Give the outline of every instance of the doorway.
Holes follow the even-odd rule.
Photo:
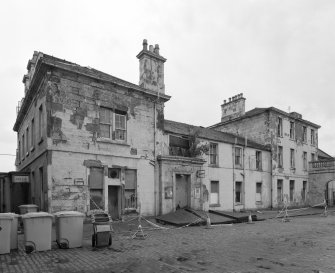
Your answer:
[[[334,206],[335,204],[335,180],[334,180],[332,181],[331,181],[327,183],[326,196],[327,204],[330,206]]]
[[[176,209],[188,207],[190,203],[190,199],[189,195],[190,191],[190,175],[180,174],[176,174],[176,180],[175,186],[176,190],[175,191],[175,207]]]
[[[112,218],[113,219],[118,219],[120,215],[120,197],[119,199],[120,193],[120,186],[108,186],[108,211]]]

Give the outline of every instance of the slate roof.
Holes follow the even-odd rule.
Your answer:
[[[332,159],[334,158],[322,150],[318,148],[318,157],[321,158],[319,157],[328,159]]]
[[[228,121],[220,122],[216,124],[210,126],[207,128],[214,128],[218,126],[226,124],[254,116],[261,114],[265,112],[270,111],[276,112],[282,115],[289,117],[289,118],[297,120],[309,125],[310,125],[316,128],[320,128],[321,126],[304,119],[295,117],[290,114],[291,113],[286,112],[274,107],[269,107],[265,108],[255,108],[246,112],[245,113],[244,115],[234,119]]]
[[[247,147],[250,147],[262,150],[270,150],[270,148],[266,146],[247,139],[247,142],[244,137],[239,136],[229,133],[222,132],[211,129],[178,122],[169,120],[164,120],[164,131],[168,133],[172,133],[174,134],[188,136],[196,133],[198,137],[204,139],[212,141],[227,143],[232,144],[236,144],[241,146],[245,146],[246,141],[247,143]]]

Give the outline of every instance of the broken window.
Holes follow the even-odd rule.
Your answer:
[[[211,189],[210,196],[210,203],[211,205],[215,205],[219,204],[219,181],[211,181],[211,186],[210,191]]]
[[[283,133],[282,135],[283,131],[282,122],[282,118],[278,117],[277,124],[277,135],[278,137],[282,137]]]
[[[295,151],[294,149],[290,149],[290,166],[291,168],[295,168]]]
[[[99,111],[99,117],[100,137],[105,138],[124,141],[126,140],[126,113],[119,111],[118,110],[114,111],[110,109],[101,107]]]
[[[235,165],[239,167],[242,167],[242,148],[238,147],[235,147]]]
[[[261,202],[262,200],[262,182],[257,182],[256,185],[256,202]]]
[[[282,179],[278,179],[277,182],[277,202],[279,203],[283,201],[283,181]]]
[[[189,140],[187,137],[179,136],[169,135],[169,155],[175,156],[179,156],[188,157],[189,155],[189,151],[190,145]]]
[[[278,146],[278,166],[279,168],[283,168],[283,148],[282,146]]]
[[[294,180],[290,180],[290,201],[293,201],[294,197],[294,196],[295,181]]]
[[[295,123],[294,122],[290,122],[290,139],[294,139],[295,137]]]
[[[306,170],[307,170],[307,152],[303,152],[303,169]]]
[[[262,170],[262,155],[261,151],[256,151],[256,170]]]
[[[242,203],[242,182],[235,182],[235,203]]]
[[[218,145],[215,143],[210,143],[210,149],[209,153],[210,159],[210,165],[217,165],[218,161],[217,163],[217,151]]]
[[[305,144],[307,141],[307,127],[305,126],[303,126],[303,129],[302,140]]]
[[[311,131],[311,145],[315,145],[315,132],[312,128]]]

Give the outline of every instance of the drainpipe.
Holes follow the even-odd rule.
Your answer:
[[[157,164],[156,146],[156,133],[157,125],[156,116],[157,116],[156,112],[157,110],[156,101],[154,101],[154,160],[155,164],[154,169],[154,215],[157,216],[157,185],[156,181],[157,173]],[[158,100],[159,94],[157,97],[157,102]]]
[[[245,180],[246,182],[245,177],[245,164],[246,162],[245,157],[246,151],[245,153],[247,146],[247,137],[245,137],[245,146],[243,150],[243,196],[244,200],[243,205],[245,211],[246,207],[246,200],[245,196],[246,198],[245,189],[246,185]]]
[[[273,208],[273,186],[274,182],[273,175],[273,170],[272,165],[273,167],[272,158],[272,148],[271,146],[270,157],[270,166],[271,170],[270,168],[271,182],[271,189],[270,187],[271,191],[270,201],[271,203],[271,211]]]

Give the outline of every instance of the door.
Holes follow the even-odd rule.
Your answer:
[[[120,187],[118,186],[108,186],[108,211],[112,218],[113,219],[118,219],[119,217],[119,195]]]
[[[89,182],[90,198],[90,210],[92,210],[99,209],[104,210],[103,186],[103,169],[101,168],[91,167],[93,168],[90,168]]]
[[[175,205],[176,209],[180,208],[184,208],[189,206],[189,181],[190,175],[178,174],[176,174],[176,183],[175,188],[176,186],[175,197]]]

